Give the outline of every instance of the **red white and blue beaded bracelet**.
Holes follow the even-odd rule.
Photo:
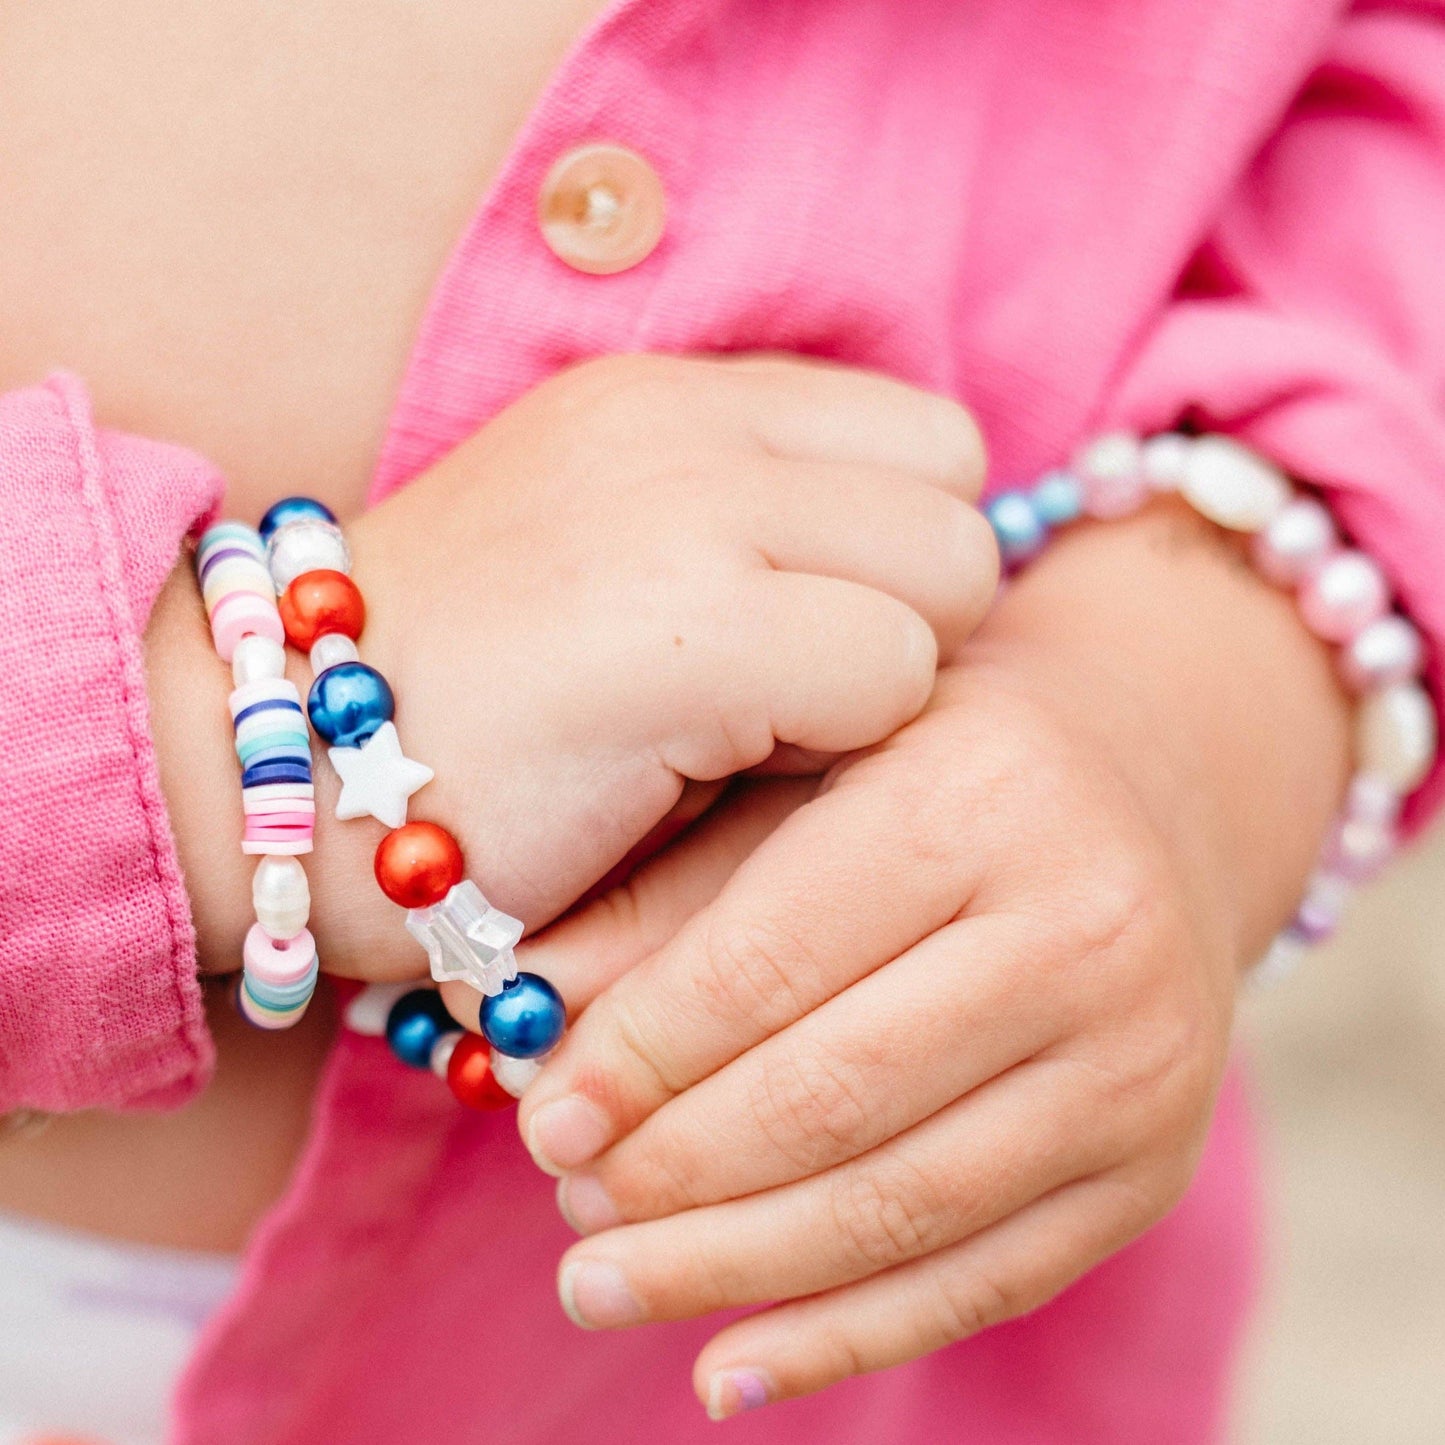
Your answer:
[[[458,1029],[434,987],[372,986],[351,1002],[345,1020],[357,1031],[384,1034],[395,1055],[409,1066],[431,1069],[446,1080],[454,1095],[470,1108],[487,1109],[510,1105],[540,1068],[540,1060],[556,1046],[565,1026],[565,1005],[549,981],[517,969],[514,951],[524,925],[493,906],[466,875],[462,851],[453,835],[434,822],[408,821],[409,799],[434,777],[431,769],[405,756],[394,722],[395,700],[387,679],[360,659],[357,645],[365,625],[365,602],[350,575],[350,556],[333,514],[318,501],[293,496],[274,505],[260,523],[286,641],[309,655],[314,675],[305,709],[313,729],[324,742],[341,785],[336,814],[341,821],[372,816],[389,829],[377,848],[373,867],[378,884],[391,901],[406,909],[405,928],[426,951],[435,982],[462,980],[480,992],[480,1037]]]
[[[246,936],[236,1002],[243,1015],[259,1028],[282,1029],[299,1022],[314,992],[318,975],[317,949],[307,926],[310,907],[309,884],[298,857],[311,851],[315,810],[309,738],[298,691],[285,677],[284,633],[262,539],[253,528],[230,520],[210,528],[199,541],[195,563],[216,649],[232,669],[235,686],[229,701],[236,749],[242,768],[243,852],[259,856],[252,889],[256,921]]]
[[[1430,771],[1437,755],[1438,727],[1435,704],[1420,680],[1426,655],[1423,640],[1412,622],[1392,609],[1392,591],[1380,566],[1364,552],[1345,545],[1330,513],[1320,500],[1296,488],[1280,470],[1228,436],[1166,433],[1145,440],[1117,431],[1084,446],[1070,467],[1049,473],[1030,487],[997,494],[985,505],[1006,569],[1016,571],[1042,552],[1054,530],[1085,517],[1104,521],[1133,514],[1155,495],[1176,494],[1213,524],[1248,537],[1251,561],[1268,583],[1293,591],[1301,617],[1312,634],[1336,648],[1340,679],[1357,699],[1353,771],[1346,798],[1295,915],[1256,970],[1257,977],[1277,977],[1292,969],[1307,947],[1332,935],[1356,886],[1379,871],[1394,852],[1402,803]]]

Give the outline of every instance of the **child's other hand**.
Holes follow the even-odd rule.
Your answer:
[[[554,916],[670,812],[687,780],[717,780],[765,762],[780,768],[877,742],[922,710],[932,688],[939,648],[954,646],[975,627],[993,596],[997,563],[990,530],[973,506],[985,465],[976,426],[956,404],[871,374],[780,359],[710,361],[626,356],[585,364],[532,391],[416,483],[359,520],[351,530],[357,580],[369,602],[362,654],[393,681],[406,750],[436,769],[437,780],[415,799],[412,815],[442,821],[462,840],[472,874],[499,906],[532,922]],[[381,830],[353,823],[318,840],[317,928],[328,970],[376,978],[419,969],[423,960],[370,886],[370,856]]]
[[[582,997],[591,956],[623,975],[589,1007],[521,1104],[523,1135],[546,1166],[567,1168],[558,1201],[588,1237],[563,1258],[560,1291],[574,1317],[601,1328],[783,1300],[721,1331],[698,1358],[694,1386],[714,1414],[813,1391],[846,1375],[907,1360],[1040,1304],[1162,1216],[1185,1190],[1203,1141],[1227,1050],[1237,973],[1288,915],[1343,783],[1347,717],[1324,656],[1280,597],[1263,588],[1197,520],[1158,510],[1132,522],[1078,532],[1015,585],[939,685],[927,712],[880,748],[838,768],[822,794],[787,817],[699,913],[682,922],[692,898],[718,890],[716,847],[664,855],[640,876],[631,898],[604,900],[531,943],[530,962]]]

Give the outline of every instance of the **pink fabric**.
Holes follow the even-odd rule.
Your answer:
[[[575,49],[536,108],[439,282],[398,401],[373,492],[384,498],[537,380],[580,357],[623,350],[788,349],[870,365],[966,399],[984,422],[1001,483],[1058,463],[1091,428],[1118,421],[1161,427],[1186,415],[1239,432],[1329,489],[1343,517],[1385,564],[1445,656],[1445,268],[1445,12],[1439,3],[1221,0],[634,0],[614,6]],[[408,1440],[678,1442],[713,1437],[687,1389],[687,1363],[706,1325],[587,1337],[563,1323],[550,1278],[566,1234],[506,1121],[461,1114],[430,1077],[405,1073],[376,1042],[348,1036],[336,1047],[318,1100],[315,1131],[290,1192],[258,1232],[239,1293],[212,1326],[180,1394],[176,1440],[187,1445]],[[180,536],[209,497],[199,469],[183,506],[168,466],[141,475],[145,444],[111,442],[111,471],[66,452],[65,438],[86,435],[57,391],[11,404],[40,408],[42,443],[0,442],[8,680],[25,707],[6,709],[4,864],[3,1071],[17,1099],[135,1099],[194,1082],[203,1069],[184,915],[143,736],[135,632]],[[1195,1189],[1168,1221],[1041,1312],[934,1358],[727,1426],[730,1436],[755,1441],[1201,1442],[1219,1437],[1221,1389],[1249,1291],[1251,1176],[1238,1086],[1229,1085]],[[656,166],[670,198],[667,236],[645,264],[610,278],[573,273],[541,244],[534,212],[540,180],[562,149],[595,137],[631,144]],[[83,810],[65,878],[27,825],[58,797]],[[55,973],[79,981],[100,1021],[55,1008]],[[59,1020],[107,1035],[92,1060]],[[96,800],[70,786],[79,774],[105,785]],[[129,482],[97,502],[98,474]],[[102,533],[106,568],[81,543]]]
[[[175,1104],[194,1091],[207,1076],[213,1055],[201,1008],[192,927],[152,752],[140,632],[188,528],[218,500],[222,485],[214,470],[178,448],[94,431],[82,386],[62,377],[0,401],[0,750],[0,1110]]]

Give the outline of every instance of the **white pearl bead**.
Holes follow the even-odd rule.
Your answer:
[[[343,1022],[349,1029],[364,1036],[381,1037],[385,1035],[387,1019],[393,1006],[403,996],[420,986],[414,979],[400,982],[367,985],[349,1001],[343,1015]]]
[[[490,1058],[492,1073],[499,1086],[514,1097],[519,1097],[539,1075],[547,1056],[529,1059],[516,1058],[502,1054],[493,1049]]]
[[[284,646],[270,637],[252,634],[243,637],[237,645],[232,658],[233,679],[237,687],[260,680],[281,678],[285,676],[286,655]]]
[[[1401,794],[1408,793],[1422,781],[1435,759],[1437,744],[1437,724],[1433,703],[1423,687],[1415,682],[1395,684],[1365,696],[1357,712],[1357,753],[1360,769],[1383,780]]]
[[[1412,679],[1418,675],[1423,662],[1423,642],[1417,629],[1404,617],[1392,614],[1372,622],[1359,632],[1340,655],[1340,674],[1351,690],[1361,692]]]
[[[1287,931],[1277,936],[1272,942],[1263,959],[1255,966],[1250,975],[1250,982],[1262,988],[1274,987],[1287,979],[1296,972],[1308,951],[1308,945],[1304,940]]]
[[[300,934],[308,922],[310,909],[310,892],[305,871],[295,857],[269,856],[262,858],[253,877],[252,894],[256,918],[267,935],[275,940],[288,940]]]
[[[1392,825],[1398,820],[1402,805],[1401,793],[1382,778],[1366,773],[1356,773],[1350,780],[1343,812],[1348,819],[1383,825]]]
[[[309,655],[312,672],[317,675],[336,665],[359,660],[359,651],[354,640],[342,633],[327,633],[318,638]]]
[[[1308,577],[1300,589],[1297,599],[1300,613],[1307,626],[1323,641],[1343,644],[1348,642],[1384,614],[1389,604],[1389,585],[1379,566],[1365,553],[1351,549],[1334,554]]]
[[[350,556],[341,530],[335,525],[320,519],[299,520],[282,525],[271,535],[267,550],[268,563],[277,591],[281,592],[298,576],[313,570],[331,570],[350,573]]]
[[[446,1032],[439,1036],[433,1046],[429,1061],[431,1071],[445,1082],[451,1057],[463,1036],[460,1030]]]
[[[1182,434],[1170,432],[1157,435],[1144,442],[1140,460],[1141,471],[1151,489],[1161,492],[1176,491],[1183,480],[1194,443],[1193,439]]]
[[[1290,587],[1297,585],[1339,545],[1339,536],[1332,517],[1327,508],[1315,498],[1300,496],[1288,504],[1253,540],[1253,560],[1260,573],[1276,585]]]
[[[1198,439],[1191,448],[1178,490],[1201,515],[1224,529],[1254,533],[1266,528],[1286,507],[1295,493],[1283,472],[1232,439],[1221,436],[1209,436]]]
[[[1141,470],[1141,443],[1135,435],[1121,431],[1102,435],[1083,448],[1074,459],[1074,469],[1083,485],[1085,513],[1101,521],[1118,519],[1136,512],[1147,499],[1147,489]]]

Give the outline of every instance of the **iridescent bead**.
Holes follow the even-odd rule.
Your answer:
[[[328,633],[320,636],[310,650],[309,661],[314,675],[346,662],[359,661],[359,652],[355,642],[349,637],[341,633]]]
[[[330,668],[315,679],[309,692],[307,709],[313,728],[329,745],[339,747],[358,747],[394,716],[395,702],[390,686],[376,670],[359,661]]]
[[[1417,682],[1398,683],[1365,696],[1358,707],[1356,723],[1356,759],[1361,772],[1377,777],[1402,795],[1410,793],[1424,778],[1435,760],[1437,744],[1437,723],[1434,707],[1428,694]]]
[[[472,1033],[463,1035],[451,1052],[447,1072],[447,1083],[454,1097],[467,1108],[483,1112],[493,1111],[509,1107],[515,1102],[513,1096],[501,1087],[493,1072],[492,1060],[495,1056],[485,1040]]]
[[[1055,470],[1042,477],[1032,491],[1031,498],[1035,512],[1048,528],[1058,528],[1076,520],[1083,514],[1083,496],[1082,487],[1077,477],[1065,470]]]
[[[1197,438],[1190,449],[1178,491],[1202,517],[1227,530],[1255,533],[1267,527],[1286,507],[1293,496],[1293,488],[1280,470],[1237,442],[1221,435]]]
[[[461,849],[452,835],[435,823],[415,821],[394,829],[380,841],[374,859],[374,873],[380,888],[391,901],[406,909],[424,909],[441,902],[451,889],[463,881],[464,863]]]
[[[548,981],[538,975],[522,972],[505,985],[501,993],[484,999],[481,1006],[480,1021],[483,1034],[498,1052],[517,1058],[536,1058],[554,1048],[565,1029],[565,1007],[559,993]]]
[[[1084,510],[1091,517],[1102,520],[1118,519],[1136,512],[1148,497],[1148,488],[1141,469],[1141,446],[1138,438],[1127,432],[1113,432],[1100,437],[1085,447],[1074,460],[1074,469],[1084,487]]]
[[[283,526],[271,535],[267,548],[267,562],[277,591],[283,591],[296,577],[315,570],[332,570],[349,574],[351,564],[350,555],[341,530],[333,523],[317,519],[294,521]]]
[[[1176,491],[1183,481],[1194,442],[1193,438],[1176,432],[1167,432],[1148,438],[1141,447],[1140,469],[1149,488],[1157,493]]]
[[[437,982],[463,981],[486,994],[499,994],[508,981],[516,978],[515,946],[524,931],[522,923],[492,906],[472,881],[466,879],[452,888],[441,901],[429,907],[412,909],[406,915],[406,929],[427,951],[432,976]]]
[[[984,507],[985,514],[995,534],[1004,565],[1018,565],[1035,555],[1042,547],[1046,539],[1046,530],[1030,498],[1021,492],[1012,491],[1002,493],[988,501]]]
[[[1252,539],[1251,550],[1255,568],[1268,580],[1279,586],[1290,587],[1298,585],[1339,546],[1339,536],[1332,517],[1327,508],[1314,497],[1297,496],[1274,517],[1267,526]]]
[[[1300,588],[1298,598],[1300,614],[1308,627],[1323,641],[1335,643],[1345,643],[1385,613],[1389,604],[1388,584],[1379,566],[1363,552],[1352,549],[1336,553],[1311,573]]]
[[[304,868],[292,857],[264,857],[256,868],[252,884],[252,896],[255,914],[260,926],[273,939],[289,940],[298,936],[308,923],[311,903],[308,880]]]
[[[345,573],[327,569],[303,572],[286,587],[277,604],[288,640],[293,647],[308,652],[320,637],[330,634],[341,634],[354,640],[360,637],[365,623],[365,605],[359,589]]]
[[[233,678],[237,687],[256,681],[281,678],[285,676],[286,658],[285,648],[273,638],[257,635],[249,635],[242,638],[233,652],[232,661]]]
[[[417,1069],[429,1069],[432,1050],[443,1033],[453,1032],[457,1026],[434,988],[416,988],[399,998],[389,1012],[386,1025],[386,1038],[393,1053],[403,1062]]]
[[[1423,664],[1424,646],[1420,633],[1405,617],[1389,614],[1364,627],[1342,650],[1339,657],[1340,674],[1347,686],[1360,693],[1417,677]]]
[[[258,530],[262,541],[268,541],[276,530],[287,524],[298,521],[319,519],[334,524],[337,517],[322,503],[309,497],[294,496],[280,499],[270,507],[261,519]]]

